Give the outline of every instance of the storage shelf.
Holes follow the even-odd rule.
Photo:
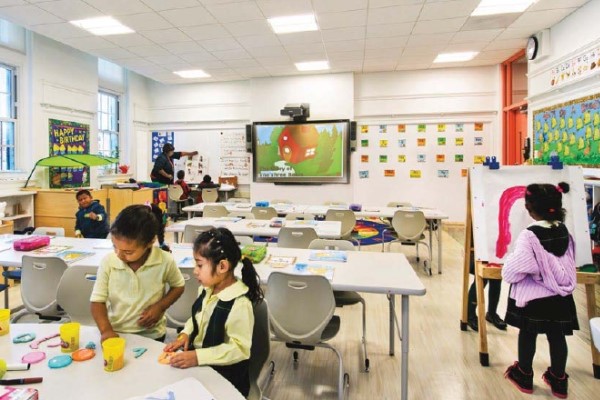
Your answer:
[[[32,214],[17,214],[19,215],[11,216],[7,216],[0,218],[3,220],[10,220],[12,221],[21,219],[30,218],[32,217]]]

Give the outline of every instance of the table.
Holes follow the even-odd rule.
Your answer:
[[[230,230],[234,235],[251,236],[258,236],[277,237],[279,233],[280,227],[270,227],[271,220],[243,219],[239,219],[230,217],[208,218],[196,217],[167,226],[165,232],[174,232],[175,242],[179,242],[179,234],[185,231],[185,225],[196,225],[205,226],[224,227]],[[309,227],[314,228],[318,236],[322,238],[337,239],[341,237],[341,221],[304,221],[291,220],[282,222],[285,227]]]
[[[178,369],[158,363],[158,358],[165,344],[138,335],[128,334],[121,335],[126,339],[125,362],[124,368],[116,372],[104,372],[99,333],[96,327],[82,326],[80,333],[80,346],[84,347],[89,341],[93,341],[97,348],[95,357],[89,361],[75,362],[62,369],[50,369],[47,365],[47,360],[61,353],[59,347],[47,347],[47,343],[52,343],[55,339],[41,344],[39,351],[46,351],[47,359],[32,366],[29,371],[10,371],[5,374],[4,379],[35,377],[44,377],[43,383],[30,385],[38,390],[40,399],[84,398],[88,400],[121,399],[148,394],[187,377],[193,377],[199,380],[213,395],[215,399],[228,400],[243,400],[243,396],[225,379],[210,367],[196,367],[185,369]],[[10,335],[0,336],[0,353],[7,363],[18,363],[23,355],[33,351],[27,344],[12,344],[12,338],[23,333],[33,332],[40,338],[59,332],[59,324],[12,324]],[[146,347],[148,352],[135,359],[132,350],[136,347]]]
[[[223,198],[226,202],[229,198],[230,194],[234,192],[236,190],[236,186],[227,184],[221,184],[217,189],[219,193],[219,195],[223,194]],[[199,182],[188,182],[188,184],[193,191],[198,191],[202,190],[197,186],[201,183]],[[216,203],[212,203],[210,204],[214,204]]]

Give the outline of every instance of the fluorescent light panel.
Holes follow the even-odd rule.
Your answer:
[[[267,20],[276,34],[283,34],[296,32],[315,31],[319,29],[316,22],[314,14],[304,14],[306,15],[301,15],[281,17],[270,18]]]
[[[173,73],[180,76],[180,77],[189,79],[190,78],[206,78],[211,76],[202,70],[183,70],[181,71],[176,71]]]
[[[524,11],[532,4],[538,0],[483,0],[472,13],[471,16],[478,16],[499,14],[520,13]]]
[[[312,61],[308,62],[303,62],[295,63],[296,68],[300,71],[309,71],[326,70],[330,68],[329,65],[328,61]]]
[[[474,58],[479,52],[458,52],[456,53],[440,53],[433,62],[435,63],[458,62],[464,61],[468,61]]]
[[[98,17],[96,18],[91,18],[87,19],[70,21],[70,23],[95,35],[101,36],[132,33],[135,31],[111,17]]]

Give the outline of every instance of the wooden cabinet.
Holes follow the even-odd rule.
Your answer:
[[[138,190],[107,188],[110,208],[109,213],[111,223],[125,207],[135,204],[143,204],[147,202],[151,203],[153,200],[153,188],[143,188]]]
[[[7,220],[2,221],[2,219],[0,219],[0,234],[13,234],[14,232],[14,226],[13,221]]]
[[[34,225],[34,199],[35,191],[25,190],[14,190],[5,192],[0,195],[0,202],[6,202],[5,217],[0,218],[0,220],[7,221],[12,221],[15,230],[21,230],[26,227]]]

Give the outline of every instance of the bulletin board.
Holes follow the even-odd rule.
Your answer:
[[[590,238],[588,226],[582,168],[578,166],[566,166],[560,170],[554,170],[549,166],[503,166],[497,170],[491,170],[487,167],[479,166],[470,168],[471,198],[475,256],[480,261],[503,263],[506,256],[512,252],[515,241],[521,231],[533,222],[524,206],[524,187],[532,183],[548,183],[557,185],[560,181],[570,183],[570,192],[563,195],[563,208],[567,209],[565,223],[576,243],[576,265],[583,265],[592,262]]]
[[[49,155],[52,156],[72,154],[89,154],[89,144],[90,137],[89,124],[83,124],[75,122],[49,119]],[[64,168],[50,167],[49,170],[50,179],[49,188],[56,188],[86,187],[90,186],[89,167],[75,168]]]
[[[245,131],[242,130],[238,131],[220,132],[220,138],[221,152],[220,154],[221,176],[238,176],[238,183],[247,184],[251,184],[251,168],[252,166],[250,153],[246,152],[246,142]]]

